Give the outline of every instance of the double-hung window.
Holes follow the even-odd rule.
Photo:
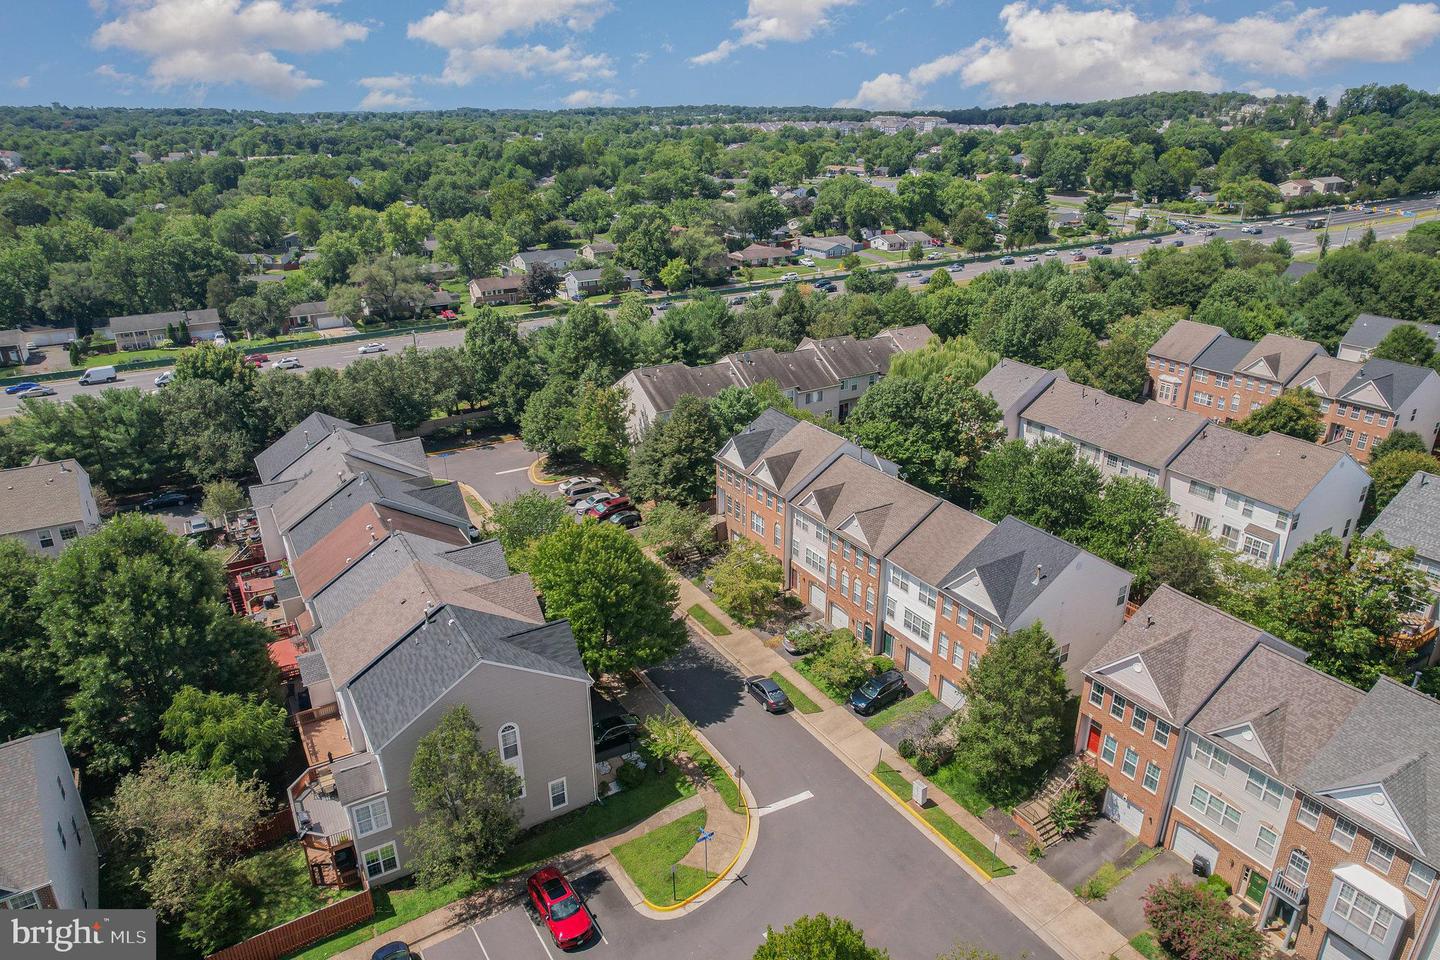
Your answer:
[[[1331,842],[1345,851],[1350,851],[1353,847],[1357,831],[1356,824],[1342,817],[1337,817],[1332,829]]]
[[[1134,705],[1131,721],[1131,727],[1136,731],[1143,734],[1145,732],[1147,723],[1149,719],[1149,713],[1138,705]]]
[[[1126,699],[1117,693],[1112,693],[1112,698],[1110,710],[1110,714],[1117,719],[1123,719],[1125,714],[1127,703]]]
[[[1308,797],[1302,797],[1299,808],[1296,813],[1296,819],[1299,824],[1314,831],[1318,826],[1322,809],[1320,804]]]
[[[1135,749],[1127,747],[1124,756],[1121,769],[1123,774],[1127,777],[1133,779],[1138,769],[1139,755]]]
[[[366,803],[360,804],[352,808],[355,823],[358,837],[363,837],[389,828],[391,824],[387,801],[383,797]]]
[[[1113,764],[1115,760],[1118,744],[1115,737],[1107,734],[1102,742],[1101,755],[1101,759],[1108,764]]]
[[[398,869],[399,865],[395,843],[391,842],[380,847],[365,852],[362,857],[367,878],[374,879]]]
[[[1089,695],[1089,701],[1093,706],[1100,707],[1104,705],[1105,688],[1099,683],[1092,680]]]
[[[1372,841],[1371,846],[1366,858],[1366,864],[1384,875],[1388,875],[1392,865],[1396,851],[1395,847],[1376,836]]]
[[[1157,718],[1155,724],[1155,728],[1152,737],[1154,742],[1163,748],[1168,748],[1170,738],[1172,729],[1171,725],[1167,722]]]

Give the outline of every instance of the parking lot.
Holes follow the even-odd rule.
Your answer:
[[[556,960],[563,956],[578,954],[590,957],[635,957],[641,940],[653,940],[653,928],[661,925],[644,919],[632,909],[617,885],[605,870],[596,870],[572,881],[576,890],[587,903],[600,934],[580,949],[563,952],[557,949],[547,931],[533,917],[527,904],[519,903],[497,914],[461,928],[436,943],[421,947],[422,960]]]
[[[491,505],[533,489],[540,489],[550,493],[556,489],[553,485],[537,485],[531,482],[528,468],[539,458],[538,454],[526,448],[520,440],[510,440],[478,443],[468,447],[432,454],[430,459],[433,472],[438,478],[466,483]]]

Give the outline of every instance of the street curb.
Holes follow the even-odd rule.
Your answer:
[[[537,486],[554,486],[562,481],[558,479],[549,480],[543,479],[539,467],[541,463],[547,461],[549,457],[540,457],[533,461],[530,465],[527,472],[527,476],[531,483]]]
[[[911,816],[927,830],[985,878],[986,883],[995,879],[994,875],[978,864],[945,836],[935,827],[911,808],[910,804],[899,796],[872,771],[868,777],[875,783]]]

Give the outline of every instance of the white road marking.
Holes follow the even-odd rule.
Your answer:
[[[490,960],[488,953],[481,939],[476,926],[472,926],[471,929],[480,947],[481,952],[485,959],[486,960]]]
[[[495,475],[498,476],[528,471],[531,467],[527,466],[504,470],[495,472]]]
[[[761,806],[756,808],[756,815],[762,817],[766,815],[810,799],[814,796],[810,790],[806,791],[770,804]]]
[[[537,925],[531,922],[531,928],[535,933],[546,955],[550,960],[554,960],[553,956],[550,951],[544,937],[541,934]]]

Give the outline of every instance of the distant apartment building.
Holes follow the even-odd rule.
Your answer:
[[[681,396],[711,397],[728,387],[749,387],[770,380],[799,408],[839,421],[845,420],[856,401],[888,371],[891,356],[920,349],[932,336],[927,326],[919,325],[886,330],[866,341],[847,336],[815,340],[805,338],[794,351],[778,352],[770,348],[730,354],[713,364],[694,368],[677,363],[638,368],[623,376],[616,384],[627,391],[631,406],[629,427],[631,435],[638,438],[655,423],[667,417]]]

